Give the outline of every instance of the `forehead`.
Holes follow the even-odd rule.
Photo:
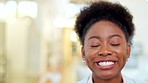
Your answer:
[[[117,34],[121,36],[125,37],[125,36],[123,32],[120,27],[116,24],[112,22],[108,21],[101,21],[97,22],[91,26],[86,35],[86,37],[97,36],[103,37],[107,37],[114,34]]]

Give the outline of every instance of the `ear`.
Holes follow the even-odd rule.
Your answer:
[[[127,60],[130,56],[131,50],[131,45],[129,43],[127,46]]]
[[[85,53],[84,46],[82,46],[81,49],[82,58],[84,59],[85,57]]]

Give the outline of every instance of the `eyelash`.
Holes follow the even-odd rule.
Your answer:
[[[121,44],[110,44],[113,46],[119,46]]]
[[[99,47],[101,45],[99,44],[97,45],[91,45],[91,47]],[[111,44],[111,46],[119,46],[121,44],[117,43],[119,44]]]
[[[91,45],[91,47],[97,47],[101,45],[99,45]]]

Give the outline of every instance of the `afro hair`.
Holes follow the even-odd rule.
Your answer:
[[[132,22],[133,18],[133,17],[127,8],[123,6],[119,3],[116,3],[104,1],[100,1],[96,2],[91,2],[90,5],[87,6],[82,9],[79,14],[76,20],[75,28],[74,29],[78,35],[79,38],[82,45],[84,44],[84,39],[87,32],[91,26],[92,25],[97,22],[103,20],[110,21],[118,25],[125,35],[127,42],[129,42],[131,45],[131,41],[133,37],[135,28],[134,25],[133,20]]]

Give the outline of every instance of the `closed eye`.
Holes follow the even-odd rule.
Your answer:
[[[99,47],[101,45],[91,45],[91,47]]]
[[[121,44],[110,44],[113,46],[119,46]]]

